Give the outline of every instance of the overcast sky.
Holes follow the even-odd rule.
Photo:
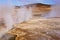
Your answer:
[[[16,5],[20,6],[29,4],[40,3],[47,4],[51,4],[49,5],[56,3],[52,0],[13,0],[11,1],[12,5]],[[6,0],[0,0],[0,4],[5,4],[9,1]]]

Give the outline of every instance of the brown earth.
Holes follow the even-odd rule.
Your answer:
[[[36,19],[38,20],[35,19],[33,20],[31,20],[27,22],[15,25],[15,29],[14,27],[11,31],[7,32],[11,34],[17,35],[16,40],[60,40],[60,23],[59,19],[55,20],[56,19]]]

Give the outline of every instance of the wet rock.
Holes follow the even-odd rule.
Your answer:
[[[15,40],[16,36],[17,35],[5,34],[0,40]]]

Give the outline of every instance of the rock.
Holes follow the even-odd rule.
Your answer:
[[[15,40],[16,36],[17,35],[5,34],[0,40]]]

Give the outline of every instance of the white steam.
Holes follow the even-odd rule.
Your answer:
[[[31,17],[32,19],[32,8],[30,6],[27,10],[27,7],[25,6],[18,9],[16,15],[14,12],[14,7],[11,2],[11,0],[5,0],[8,2],[4,3],[2,1],[2,4],[0,6],[0,20],[2,18],[4,21],[6,28],[4,26],[0,31],[0,38],[11,29],[12,29],[14,24],[19,23],[26,21],[28,21]],[[13,16],[14,14],[14,18]]]
[[[46,17],[44,18],[56,17],[60,17],[60,0],[54,0],[56,4],[55,4],[51,6],[52,10],[51,9],[50,13],[43,17]]]

